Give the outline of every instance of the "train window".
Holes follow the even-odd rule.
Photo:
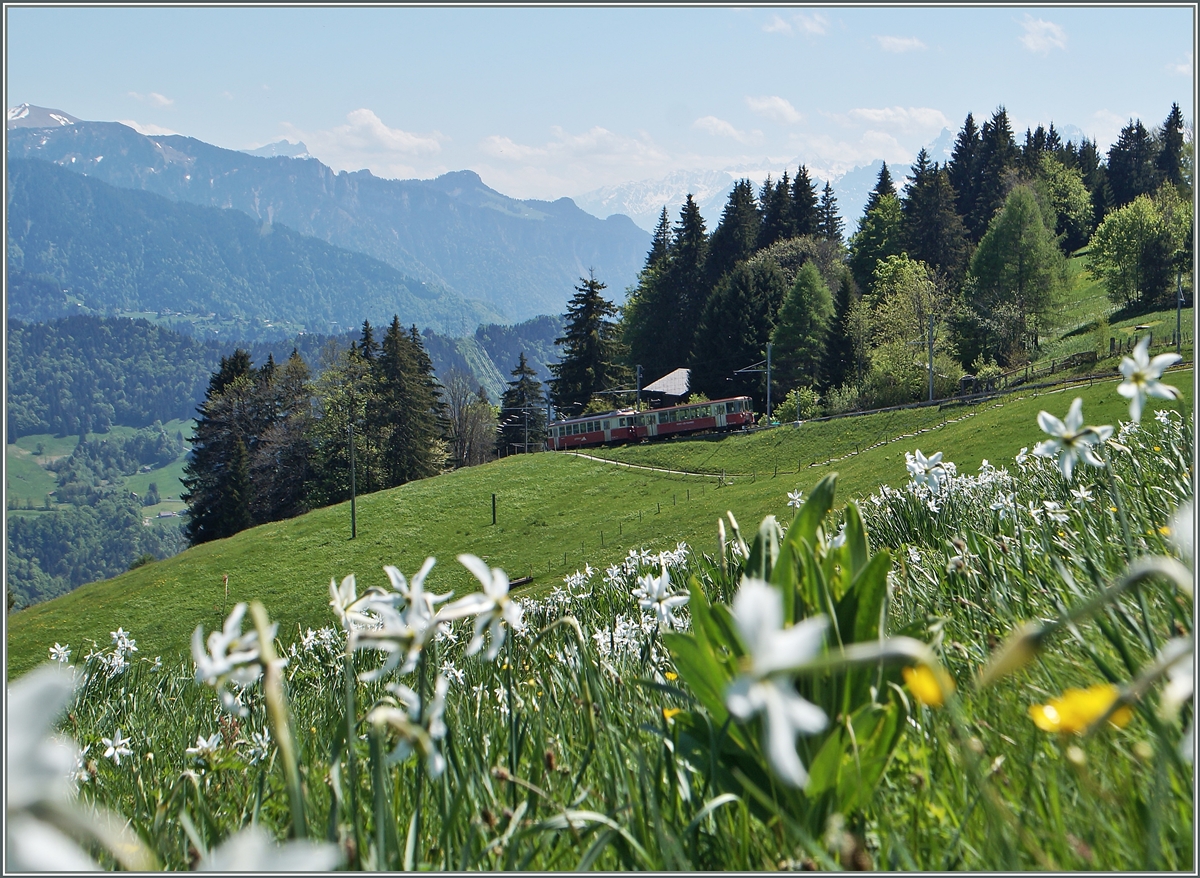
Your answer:
[[[610,421],[607,420],[603,422],[603,429],[607,432],[610,428]]]

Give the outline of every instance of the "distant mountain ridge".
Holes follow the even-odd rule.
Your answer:
[[[9,121],[7,152],[9,159],[39,158],[120,188],[141,189],[181,202],[240,210],[260,221],[278,223],[342,248],[369,255],[418,280],[489,304],[507,321],[518,321],[542,314],[562,313],[578,279],[592,269],[618,298],[635,281],[650,243],[650,235],[624,215],[601,221],[565,198],[552,202],[512,199],[486,186],[474,171],[455,171],[433,180],[385,180],[365,171],[336,173],[316,159],[257,156],[217,147],[186,136],[145,136],[120,123],[70,120],[52,127],[27,127],[43,119],[30,107],[25,115]]]
[[[480,322],[494,322],[502,317],[485,303],[469,301],[439,286],[413,279],[381,261],[300,234],[282,224],[257,221],[241,212],[175,202],[150,192],[121,189],[43,161],[10,159],[7,170],[8,226],[7,314],[16,320],[39,321],[74,313],[109,315],[132,312],[211,313],[243,326],[248,322],[297,326],[313,332],[360,325],[364,318],[383,326],[397,313],[404,322],[458,335],[469,334]]]

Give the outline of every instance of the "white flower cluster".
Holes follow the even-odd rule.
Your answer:
[[[227,618],[221,631],[212,631],[208,637],[206,651],[202,625],[196,627],[192,640],[192,653],[196,666],[195,674],[197,682],[209,685],[219,692],[222,710],[244,717],[249,713],[242,701],[240,690],[254,682],[261,676],[263,668],[260,659],[260,645],[256,629],[242,634],[241,628],[247,605],[239,602]],[[272,624],[269,634],[273,639],[276,625]],[[240,692],[231,691],[236,686]]]

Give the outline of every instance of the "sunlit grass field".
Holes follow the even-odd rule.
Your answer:
[[[1036,395],[1015,394],[975,407],[943,407],[840,419],[711,440],[665,442],[592,452],[620,461],[709,474],[705,476],[679,476],[620,467],[563,454],[516,456],[356,499],[356,538],[351,540],[350,503],[318,510],[296,519],[254,528],[26,609],[8,617],[8,670],[14,676],[38,664],[54,642],[105,642],[118,625],[139,632],[143,651],[170,659],[182,654],[197,623],[212,625],[235,602],[257,596],[286,633],[321,624],[327,613],[328,579],[353,573],[365,584],[385,584],[384,564],[415,570],[428,555],[442,558],[435,588],[460,590],[470,582],[466,572],[447,562],[456,552],[472,552],[516,577],[533,576],[528,590],[537,595],[583,565],[603,566],[623,557],[630,548],[667,549],[680,540],[705,550],[713,546],[715,521],[727,511],[750,523],[772,513],[786,521],[788,491],[810,489],[829,471],[839,472],[839,494],[846,498],[866,496],[882,484],[900,486],[907,480],[904,453],[918,447],[927,453],[941,450],[965,472],[975,471],[984,458],[999,466],[1042,438],[1035,416],[1043,407],[1062,418],[1075,395],[1082,398],[1089,423],[1115,423],[1129,414],[1112,381]],[[1184,399],[1168,405],[1191,411],[1191,369],[1169,374]],[[492,525],[492,493],[496,493],[497,523]]]

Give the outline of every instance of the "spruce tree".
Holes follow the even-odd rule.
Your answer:
[[[536,379],[536,371],[528,364],[524,351],[519,354],[518,364],[510,373],[515,380],[507,382],[507,387],[502,396],[500,417],[502,422],[501,433],[497,444],[501,447],[510,448],[515,445],[535,449],[545,442],[546,434],[546,411],[542,384]]]
[[[956,210],[960,217],[965,218],[970,212],[977,196],[977,182],[976,178],[979,146],[979,133],[972,114],[968,113],[963,126],[956,138],[950,162],[947,167],[950,182],[956,194]]]
[[[1121,131],[1117,142],[1113,144],[1108,153],[1107,180],[1112,199],[1112,207],[1121,207],[1133,201],[1138,195],[1151,194],[1157,187],[1158,177],[1154,144],[1150,135],[1140,120],[1132,120]]]
[[[658,223],[653,234],[651,247],[648,253],[645,268],[650,269],[655,267],[662,263],[668,255],[671,243],[671,224],[665,204],[662,209]]]
[[[239,348],[230,357],[222,357],[219,368],[211,377],[204,401],[200,404],[191,441],[191,451],[184,467],[182,500],[188,507],[184,530],[190,546],[230,536],[250,523],[247,444],[253,434],[252,411],[256,376],[247,351]]]
[[[853,370],[853,348],[848,331],[847,321],[851,310],[856,300],[853,278],[849,268],[843,265],[834,300],[834,316],[830,326],[821,371],[829,387],[841,387],[850,377]]]
[[[949,280],[952,286],[957,286],[965,273],[969,244],[964,227],[955,207],[955,195],[946,170],[935,163],[929,164],[923,149],[913,169],[913,177],[906,191],[902,209],[905,251],[914,259],[919,260],[936,269]]]
[[[275,411],[273,421],[258,438],[248,466],[252,487],[251,513],[255,523],[287,519],[308,511],[306,492],[311,474],[311,456],[312,394],[310,369],[294,348],[289,358],[276,372],[270,384],[270,394]]]
[[[805,166],[801,164],[793,184],[791,196],[792,226],[789,237],[819,234],[821,217],[816,189]]]
[[[823,189],[819,208],[818,229],[817,233],[826,240],[833,241],[839,244],[844,243],[844,223],[839,213],[837,202],[831,185],[827,182]]]
[[[1041,209],[1032,188],[1022,185],[1015,187],[993,220],[972,259],[971,272],[975,280],[975,305],[980,314],[995,320],[1003,310],[1012,314],[1000,331],[1010,353],[1037,348],[1040,325],[1052,306],[1054,295],[1065,280],[1065,260],[1055,241],[1054,232],[1045,226]]]
[[[1009,172],[1015,169],[1019,158],[1019,151],[1014,141],[1010,124],[1004,107],[1000,107],[981,128],[977,169],[977,186],[973,206],[963,219],[972,240],[979,241],[987,230],[992,218],[1006,199],[1005,182]]]
[[[615,306],[601,294],[607,286],[596,279],[594,272],[589,272],[589,278],[580,278],[581,284],[575,287],[576,293],[568,304],[563,335],[554,342],[562,349],[560,362],[549,367],[554,377],[551,382],[551,395],[555,406],[572,413],[582,411],[598,391],[612,389],[626,377],[626,370],[617,363],[621,353],[616,324],[611,318],[618,312]]]
[[[1183,164],[1184,139],[1183,134],[1184,120],[1178,103],[1173,103],[1159,135],[1159,149],[1155,162],[1155,168],[1159,180],[1169,183],[1177,189],[1181,197],[1190,200],[1191,193],[1186,191]]]
[[[736,372],[762,359],[780,306],[788,288],[782,272],[771,260],[739,263],[717,286],[704,309],[697,334],[697,354],[691,377],[691,389],[714,398],[743,395],[764,399],[765,384],[763,374]]]
[[[709,240],[705,274],[707,288],[712,289],[723,275],[730,271],[736,263],[750,257],[755,251],[762,220],[750,180],[742,179],[737,181],[731,191],[720,221]]]
[[[674,230],[670,256],[663,270],[663,305],[668,309],[664,331],[657,342],[662,346],[662,361],[672,364],[670,369],[688,365],[691,359],[697,317],[709,294],[705,268],[707,260],[708,242],[704,220],[693,197],[689,194],[681,210],[680,219]],[[594,389],[603,389],[605,383],[599,382]]]
[[[787,392],[798,387],[824,385],[826,376],[821,373],[830,328],[835,315],[833,297],[813,262],[807,262],[801,268],[794,283],[784,299],[771,338],[773,345],[773,389],[779,392],[779,400]]]
[[[864,214],[870,211],[878,205],[880,199],[885,196],[896,196],[897,194],[894,183],[887,165],[883,162],[877,178],[877,182],[868,197],[864,210]]]
[[[760,198],[763,214],[763,220],[758,243],[758,249],[762,249],[778,241],[795,236],[795,217],[792,201],[789,173],[785,170],[780,180],[772,185],[770,175],[765,182]]]

